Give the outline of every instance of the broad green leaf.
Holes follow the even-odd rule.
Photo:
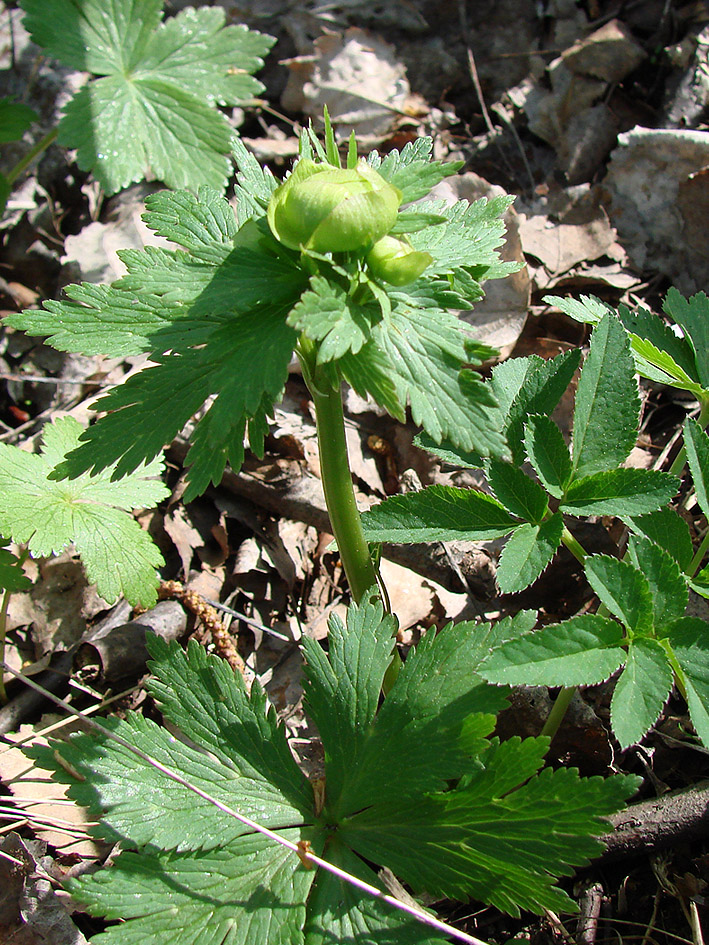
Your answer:
[[[679,484],[677,479],[669,474],[653,470],[635,469],[622,467],[589,475],[571,482],[564,495],[560,510],[577,516],[590,515],[640,516],[654,511],[669,501],[676,492]]]
[[[684,442],[687,454],[687,458],[692,477],[698,504],[705,515],[709,518],[709,437],[694,419],[686,418],[684,426]]]
[[[675,656],[682,671],[687,700],[694,728],[705,746],[709,747],[709,623],[695,617],[683,617],[676,621],[670,630],[670,641]]]
[[[534,524],[540,524],[549,508],[546,494],[540,485],[534,481],[515,465],[492,457],[486,465],[486,473],[489,484],[495,496],[505,507],[510,512],[525,521]]]
[[[622,561],[609,555],[594,555],[586,558],[584,562],[586,577],[599,598],[612,614],[622,621],[631,632],[650,633],[653,625],[653,601],[650,583],[643,573],[627,561]]]
[[[95,945],[156,945],[167,942],[171,945],[217,944],[227,942],[231,945],[304,945],[302,929],[306,913],[306,899],[316,873],[298,865],[297,857],[290,850],[259,834],[251,834],[226,843],[221,849],[195,854],[123,853],[110,868],[69,884],[72,895],[92,913],[126,920],[91,938]],[[282,836],[294,843],[314,839],[309,830],[291,829],[280,832]],[[322,844],[315,842],[313,846],[317,852]]]
[[[607,313],[594,329],[591,338],[590,351],[582,370],[577,389],[574,414],[572,449],[574,474],[578,477],[613,469],[626,459],[636,442],[640,402],[628,337],[617,318]]]
[[[123,840],[135,848],[151,843],[165,851],[214,850],[253,830],[234,818],[217,810],[213,804],[177,783],[121,745],[108,739],[79,734],[65,742],[27,750],[39,768],[52,771],[53,781],[70,784],[68,795],[102,821],[96,832],[111,844]],[[310,789],[310,811],[296,809],[274,781],[242,764],[238,754],[230,759],[227,749],[239,744],[239,736],[220,745],[219,756],[199,750],[176,739],[149,719],[134,712],[124,722],[112,716],[103,722],[104,726],[156,761],[177,772],[194,786],[224,804],[272,829],[302,824],[305,817],[312,820],[312,793]],[[264,739],[262,754],[267,757],[271,745]],[[307,786],[301,774],[301,793],[306,797]],[[56,760],[57,752],[65,763],[63,768]]]
[[[673,675],[663,647],[654,639],[640,639],[630,643],[626,665],[617,682],[611,702],[611,722],[614,733],[623,749],[637,743],[656,721],[672,689]]]
[[[25,574],[20,559],[5,547],[6,542],[0,534],[0,590],[12,593],[27,590],[32,587],[32,582],[29,577]]]
[[[657,544],[649,539],[635,535],[630,535],[628,545],[628,552],[631,562],[644,576],[648,582],[652,594],[653,622],[656,635],[662,637],[666,636],[666,624],[684,614],[688,601],[688,590],[686,581],[673,557]]]
[[[623,629],[616,621],[596,615],[580,615],[558,624],[549,626],[505,643],[484,660],[480,667],[480,674],[490,682],[497,684],[562,686],[593,685],[608,679],[625,661],[626,654],[622,646],[625,640]]]
[[[572,901],[553,885],[549,870],[550,860],[564,874],[572,872],[571,865],[583,862],[598,853],[600,843],[591,836],[605,830],[603,818],[613,812],[636,786],[637,780],[590,778],[582,781],[575,769],[547,770],[534,774],[541,766],[548,740],[512,738],[501,744],[491,743],[477,772],[464,779],[456,790],[409,799],[393,793],[376,805],[346,820],[340,828],[341,837],[365,858],[382,861],[406,882],[433,895],[480,898],[516,916],[520,910],[567,909]]]
[[[551,561],[559,546],[563,529],[563,518],[558,512],[539,525],[525,524],[518,527],[509,538],[501,555],[496,575],[500,590],[504,593],[515,593],[525,588],[538,578]]]
[[[356,943],[360,945],[431,945],[445,941],[440,934],[389,906],[358,890],[350,884],[323,870],[319,870],[311,889],[304,932],[304,945],[334,945],[338,943]],[[378,888],[384,889],[377,875],[335,837],[327,846],[326,855],[330,862]]]
[[[94,477],[84,474],[75,480],[57,482],[50,478],[56,466],[78,445],[82,427],[72,417],[63,417],[44,428],[44,444],[40,455],[31,454],[16,447],[0,444],[0,487],[4,500],[0,506],[0,534],[28,547],[35,557],[57,554],[73,543],[84,564],[89,581],[96,584],[99,594],[109,602],[123,594],[131,603],[149,607],[156,601],[158,577],[155,569],[163,564],[162,556],[148,535],[126,510],[136,507],[152,506],[168,494],[159,477],[163,465],[158,461],[136,469],[133,474],[119,481],[111,481],[114,470],[108,467]]]
[[[318,728],[325,752],[328,797],[338,800],[345,784],[361,766],[361,755],[369,735],[369,730],[376,714],[384,676],[390,663],[395,642],[396,620],[390,615],[384,615],[383,603],[366,595],[360,606],[353,604],[348,608],[346,628],[336,614],[328,620],[328,653],[315,641],[305,637],[303,642],[307,661],[305,692],[306,710]]]
[[[556,498],[561,498],[572,474],[572,465],[570,453],[561,432],[555,423],[548,417],[537,415],[529,418],[524,428],[524,443],[528,459],[534,468],[544,488]]]
[[[389,235],[416,232],[428,226],[440,224],[446,222],[446,217],[440,214],[430,213],[423,211],[418,212],[415,210],[403,210],[399,212],[396,222],[389,232]]]
[[[198,196],[188,191],[164,191],[147,195],[145,202],[145,212],[142,217],[147,226],[157,234],[188,250],[192,256],[202,262],[218,265],[224,261],[232,248],[239,228],[233,209],[228,201],[220,192],[208,187],[199,187]]]
[[[549,416],[556,407],[571,381],[579,363],[580,357],[580,349],[573,349],[548,360],[544,360],[535,356],[529,359],[531,363],[523,379],[508,408],[505,432],[509,448],[516,463],[521,464],[524,458],[524,426],[531,414]],[[517,372],[497,369],[493,374],[492,388],[496,395],[499,386],[506,381],[517,378]]]
[[[682,571],[686,570],[693,558],[693,548],[688,526],[686,522],[674,509],[665,507],[647,514],[636,516],[619,516],[631,528],[634,533],[648,538],[658,545],[675,559]]]
[[[532,610],[522,610],[513,615],[504,617],[489,624],[477,625],[476,641],[479,651],[481,660],[487,657],[493,650],[509,640],[518,638],[533,630],[537,622],[537,612]]]
[[[288,316],[288,324],[299,332],[303,332],[314,341],[319,342],[317,358],[319,363],[338,359],[349,350],[355,356],[369,339],[373,322],[381,319],[381,312],[374,305],[365,306],[358,304],[340,287],[319,276],[311,278],[309,291],[304,292]]]
[[[561,297],[550,295],[543,298],[544,303],[556,306],[563,312],[577,321],[595,326],[605,315],[612,311],[611,307],[594,296],[582,296],[578,299]]]
[[[425,197],[433,187],[443,179],[456,173],[462,166],[462,162],[452,162],[446,163],[431,160],[433,144],[431,137],[422,137],[412,142],[408,142],[401,151],[394,149],[383,158],[374,150],[367,159],[369,164],[379,171],[382,177],[398,188],[402,193],[402,204],[407,204]]]
[[[460,540],[488,540],[506,535],[520,524],[495,498],[479,491],[436,485],[417,492],[392,497],[363,513],[362,520],[367,541],[391,541],[402,543]]]
[[[23,104],[15,102],[9,98],[0,98],[0,143],[6,143],[21,139],[24,133],[39,117],[33,109]]]
[[[59,127],[59,142],[77,150],[77,160],[82,169],[91,170],[108,193],[113,193],[151,172],[172,188],[209,184],[222,190],[228,178],[230,126],[215,106],[236,103],[257,95],[264,87],[248,74],[263,65],[262,58],[274,40],[239,26],[225,26],[225,14],[220,8],[187,8],[163,23],[161,0],[141,0],[107,5],[100,0],[22,0],[26,25],[35,41],[66,66],[100,75],[81,88],[66,106]]]
[[[286,741],[285,733],[259,684],[255,682],[249,695],[241,679],[225,661],[206,654],[203,647],[191,642],[185,654],[176,643],[166,644],[162,638],[152,635],[146,640],[153,659],[151,666],[154,676],[148,687],[165,716],[195,743],[204,747],[224,765],[237,768],[241,774],[263,790],[266,797],[271,793],[295,812],[288,823],[292,825],[302,822],[302,814],[312,810],[312,791],[295,762]]]
[[[477,628],[470,622],[444,628],[439,634],[427,634],[408,656],[374,723],[360,735],[361,748],[351,762],[340,795],[329,793],[328,815],[340,818],[401,792],[402,784],[409,796],[419,796],[424,792],[444,788],[447,781],[457,779],[470,768],[494,726],[495,714],[505,706],[505,694],[486,685],[476,673],[481,656]],[[422,746],[436,743],[436,753],[422,751]]]
[[[685,337],[694,350],[697,375],[704,389],[709,389],[709,359],[706,354],[709,349],[709,299],[704,292],[700,292],[688,299],[684,298],[674,286],[669,290],[662,308],[684,331]]]

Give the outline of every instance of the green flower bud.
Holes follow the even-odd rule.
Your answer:
[[[415,250],[407,240],[384,235],[372,248],[366,256],[366,261],[373,275],[382,280],[396,286],[403,286],[416,280],[429,265],[433,262],[433,258],[429,253]]]
[[[382,178],[379,173],[362,160],[352,169],[340,169],[327,164],[317,164],[308,159],[301,159],[286,182],[275,191],[270,200],[267,213],[268,223],[275,237],[288,248],[297,249],[303,246],[319,253],[353,251],[369,246],[389,231],[395,222],[401,200],[401,192]]]

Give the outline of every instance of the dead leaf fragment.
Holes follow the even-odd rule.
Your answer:
[[[399,116],[427,110],[422,99],[413,101],[404,65],[397,60],[393,47],[363,29],[352,27],[343,34],[327,31],[316,40],[313,54],[283,61],[290,71],[287,85],[281,100],[283,107],[291,111],[302,111],[317,123],[322,119],[323,108],[327,106],[333,124],[344,139],[354,130],[359,141],[381,138],[394,128]]]

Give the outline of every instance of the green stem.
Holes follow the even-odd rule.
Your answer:
[[[565,546],[583,566],[585,559],[588,555],[588,554],[565,525],[562,532],[562,541]]]
[[[709,548],[709,528],[708,528],[686,572],[689,577],[693,577],[700,566]]]
[[[557,732],[576,691],[577,687],[562,688],[556,698],[540,734],[553,739]]]
[[[32,162],[37,156],[43,152],[53,143],[57,136],[58,131],[56,127],[36,143],[30,150],[6,175],[6,180],[8,184],[12,184]]]
[[[355,499],[346,443],[343,408],[340,387],[336,389],[329,386],[324,378],[319,378],[317,368],[313,371],[305,370],[304,375],[314,401],[323,488],[331,525],[353,598],[359,602],[367,590],[378,583],[376,571],[363,530]]]

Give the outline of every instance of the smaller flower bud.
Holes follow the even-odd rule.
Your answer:
[[[327,164],[318,164],[308,159],[301,159],[286,182],[275,191],[270,200],[267,213],[268,223],[275,237],[289,248],[298,249],[302,246],[320,253],[354,251],[368,247],[389,231],[396,219],[402,193],[364,161],[359,161],[356,167],[351,169],[340,169]]]
[[[390,236],[383,236],[372,248],[366,256],[366,261],[373,275],[382,280],[396,286],[403,286],[416,280],[433,261],[433,257],[429,253],[415,250],[408,241]]]

